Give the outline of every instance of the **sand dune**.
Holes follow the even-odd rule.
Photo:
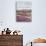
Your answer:
[[[36,43],[46,43],[46,39],[40,38],[36,38],[38,39],[34,39],[33,42]]]

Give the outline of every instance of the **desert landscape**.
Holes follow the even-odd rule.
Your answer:
[[[20,10],[16,10],[16,21],[21,22],[31,22],[32,20],[32,10],[29,10],[24,9]]]

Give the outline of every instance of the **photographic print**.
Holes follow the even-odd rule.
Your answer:
[[[16,4],[16,21],[19,22],[32,22],[32,2],[22,1],[17,1]]]

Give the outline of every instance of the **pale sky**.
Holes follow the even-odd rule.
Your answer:
[[[16,5],[17,9],[31,9],[32,7],[32,2],[30,1],[17,1],[16,3],[17,7]]]

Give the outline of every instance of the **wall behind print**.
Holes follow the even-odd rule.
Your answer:
[[[27,41],[31,40],[32,23],[29,22],[27,23],[25,22],[25,23],[17,23],[15,19],[16,19],[16,16],[15,15],[16,15],[16,11],[15,10],[16,10],[16,0],[0,0],[0,21],[2,21],[3,22],[1,26],[3,28],[9,27],[13,32],[16,28],[17,30],[21,30],[23,32],[23,40],[24,40],[24,45]],[[1,28],[0,30],[2,30]],[[25,1],[28,1],[28,0]],[[30,1],[30,0],[29,0]],[[28,36],[28,37],[27,37]]]
[[[46,0],[33,0],[32,3],[32,12],[33,10],[32,14],[33,12],[32,18],[33,16],[32,21],[32,30],[33,34],[32,35],[32,39],[39,37],[41,37],[45,38],[46,36]]]

